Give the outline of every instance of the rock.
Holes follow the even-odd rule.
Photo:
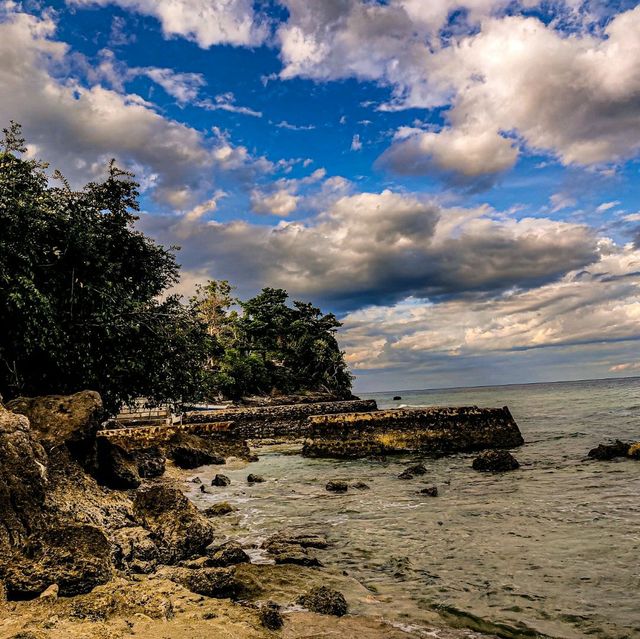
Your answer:
[[[344,493],[348,491],[348,484],[343,481],[329,481],[326,485],[326,490],[330,492],[340,493]]]
[[[149,574],[156,568],[160,557],[160,552],[149,531],[139,526],[118,529],[112,535],[112,540],[116,548],[115,557],[116,566],[121,569],[127,569],[135,573]]]
[[[7,403],[6,408],[11,411],[24,415],[28,418],[32,429],[36,432],[38,438],[46,449],[52,448],[67,443],[71,449],[93,439],[103,416],[102,400],[96,391],[82,391],[71,395],[54,395],[38,397],[20,397]]]
[[[313,588],[298,599],[298,603],[312,612],[328,615],[341,616],[345,615],[348,611],[348,605],[343,595],[339,591],[323,586]]]
[[[214,532],[211,524],[197,508],[176,488],[164,485],[158,485],[137,493],[134,502],[134,512],[136,517],[144,527],[152,533],[152,538],[159,547],[162,560],[166,563],[174,563],[197,554],[203,554],[205,549],[213,540]]]
[[[422,464],[417,464],[407,468],[408,469],[405,470],[414,475],[423,475],[427,473],[427,468]]]
[[[243,563],[250,563],[250,558],[247,553],[243,550],[240,544],[234,541],[230,541],[220,546],[211,548],[207,548],[208,559],[207,564],[214,567],[226,567]]]
[[[211,483],[212,486],[223,487],[229,486],[231,482],[230,478],[225,475],[221,474],[216,474]]]
[[[275,563],[279,565],[288,564],[310,567],[321,567],[322,565],[318,558],[303,550],[299,550],[295,551],[291,551],[285,552],[275,555],[274,558]]]
[[[40,539],[35,540],[24,557],[11,562],[5,575],[5,581],[9,599],[27,599],[36,597],[52,584],[58,584],[60,596],[72,596],[89,592],[96,586],[108,582],[113,575],[113,567],[111,561],[111,546],[104,532],[99,528],[89,525],[65,525],[45,531]]]
[[[224,464],[225,460],[214,448],[212,444],[201,437],[195,435],[180,433],[172,438],[168,445],[168,454],[177,466],[184,469],[190,469],[205,465]]]
[[[328,547],[328,543],[326,539],[320,535],[308,534],[296,534],[278,533],[268,538],[261,546],[269,552],[271,548],[286,546],[297,546],[303,548],[309,548],[324,549]]]
[[[116,490],[125,489],[131,489],[139,487],[141,482],[136,461],[133,455],[114,443],[103,437],[97,438],[97,469],[94,474],[99,483]]]
[[[503,472],[517,469],[520,466],[516,459],[508,451],[502,450],[489,450],[482,453],[474,459],[472,465],[473,469],[484,472]]]
[[[235,577],[233,571],[228,568],[201,568],[192,570],[186,569],[181,569],[174,575],[173,579],[187,588],[192,592],[209,597],[218,598],[233,598],[241,591],[241,585]]]
[[[399,479],[404,480],[410,480],[414,478],[414,476],[408,469],[403,470],[398,476]]]
[[[25,416],[9,412],[0,405],[0,581],[2,581],[2,571],[3,565],[11,548],[20,547],[26,544],[29,537],[45,528],[44,504],[48,479],[48,459],[44,449],[30,429],[29,422]]]
[[[352,484],[352,488],[363,491],[364,490],[369,490],[370,486],[366,484],[367,483],[361,481],[357,481]]]
[[[268,601],[259,607],[259,616],[261,625],[269,630],[275,631],[281,629],[285,623],[282,615],[280,612],[280,606],[276,603],[272,601]]]
[[[633,444],[628,448],[627,455],[628,457],[634,459],[640,459],[640,442],[638,442]]]
[[[419,493],[420,494],[432,497],[434,497],[438,496],[438,491],[437,487],[433,486],[429,486],[431,487],[426,487],[420,490]]]
[[[166,469],[166,459],[158,447],[153,446],[142,450],[136,451],[135,458],[137,465],[137,470],[140,477],[145,478],[154,478],[162,476]]]
[[[402,399],[402,397],[398,395],[397,395],[393,397],[393,401],[398,401]]]
[[[262,546],[269,554],[273,556],[276,564],[292,564],[312,567],[322,565],[316,557],[308,552],[308,548],[326,548],[328,544],[325,539],[316,535],[289,535],[280,533],[272,536],[264,542]]]
[[[193,477],[195,478],[191,479],[191,483],[198,484],[202,484],[202,479],[201,481],[200,477]]]
[[[56,584],[52,584],[39,595],[39,598],[44,599],[51,599],[49,600],[57,599],[59,592],[59,586]]]
[[[210,517],[214,517],[226,515],[226,514],[237,511],[237,509],[226,501],[222,501],[206,508],[203,512],[205,516]]]
[[[247,482],[250,483],[261,483],[265,482],[265,478],[263,476],[255,474],[249,474],[247,478]]]
[[[631,443],[629,442],[623,442],[617,439],[614,443],[608,444],[602,444],[589,451],[588,456],[591,458],[599,460],[610,460],[619,457],[627,456]]]

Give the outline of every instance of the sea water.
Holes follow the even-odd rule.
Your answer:
[[[198,473],[207,484],[214,472],[224,472],[233,480],[230,486],[203,495],[194,484],[185,484],[198,506],[226,499],[239,507],[239,514],[218,519],[222,532],[253,546],[278,530],[307,531],[326,535],[332,545],[317,554],[328,568],[347,573],[370,590],[367,606],[389,621],[417,631],[434,623],[475,629],[507,637],[609,638],[640,637],[640,461],[624,459],[602,462],[587,459],[588,449],[614,438],[640,441],[640,378],[426,391],[399,391],[363,395],[377,400],[379,407],[445,405],[509,406],[527,443],[513,452],[521,464],[520,470],[502,474],[481,474],[471,469],[473,454],[423,460],[429,473],[406,482],[396,477],[416,456],[404,456],[383,461],[359,460],[349,461],[304,459],[298,447],[286,446],[259,449],[260,460],[247,466],[232,465],[198,469]],[[327,480],[365,481],[371,489],[338,495],[325,491]],[[250,486],[245,482],[248,471],[265,476],[267,482]],[[424,486],[438,486],[438,498],[418,494]],[[258,562],[267,558],[253,551]]]

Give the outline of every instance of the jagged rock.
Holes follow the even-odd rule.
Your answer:
[[[163,475],[166,468],[166,459],[159,448],[154,446],[142,450],[136,451],[135,456],[139,476],[143,478],[155,478]]]
[[[168,445],[168,454],[177,466],[184,469],[190,469],[205,465],[224,464],[225,460],[214,448],[210,442],[196,435],[180,433],[171,439]]]
[[[65,525],[45,531],[39,539],[33,540],[32,545],[22,557],[14,557],[8,566],[4,577],[9,598],[14,599],[27,599],[35,597],[44,591],[52,584],[58,584],[60,596],[71,596],[89,592],[96,586],[107,582],[113,575],[113,567],[111,561],[111,546],[104,532],[98,527],[87,525]]]
[[[313,612],[321,614],[338,616],[339,617],[345,615],[348,611],[348,605],[345,598],[339,591],[323,586],[312,588],[312,589],[298,599],[298,603]]]
[[[330,492],[340,493],[344,493],[348,491],[348,484],[343,481],[329,481],[326,485],[326,490]]]
[[[105,438],[101,437],[97,439],[97,468],[95,472],[96,479],[102,484],[116,490],[138,488],[141,482],[136,461],[133,455],[116,444],[111,442]]]
[[[472,465],[473,469],[484,472],[504,472],[517,469],[520,466],[516,459],[508,451],[502,450],[490,450],[482,453],[474,459]]]
[[[207,552],[208,558],[207,565],[214,567],[226,567],[243,563],[250,563],[250,557],[242,548],[240,544],[234,541],[230,541],[220,546],[207,548]]]
[[[200,568],[198,569],[177,569],[171,578],[187,588],[192,592],[209,597],[218,598],[233,598],[241,591],[241,585],[235,577],[232,569],[226,568]]]
[[[160,552],[149,531],[139,526],[122,528],[112,533],[112,540],[116,548],[115,557],[116,566],[122,569],[129,569],[133,572],[147,574],[153,571],[156,567],[160,558]]]
[[[357,481],[352,484],[352,488],[363,491],[365,490],[369,490],[370,486],[366,484],[367,483],[361,481]]]
[[[20,397],[7,403],[6,408],[11,411],[25,415],[29,420],[31,427],[36,433],[42,444],[48,449],[66,443],[71,448],[82,444],[88,440],[93,438],[99,426],[103,413],[102,401],[99,394],[94,391],[82,391],[71,395],[53,395],[38,397]]]
[[[433,486],[429,487],[426,487],[420,490],[419,493],[420,494],[432,497],[434,497],[438,496],[438,491],[437,487]]]
[[[629,442],[623,442],[617,439],[614,443],[608,444],[602,444],[589,451],[588,456],[591,458],[599,460],[610,460],[619,457],[627,456],[628,451],[632,444]]]
[[[210,517],[214,517],[226,515],[226,514],[237,511],[237,509],[226,501],[222,501],[206,508],[203,512],[205,516]]]
[[[211,483],[212,486],[223,487],[230,485],[231,481],[226,475],[220,474],[216,474]]]
[[[249,474],[247,478],[247,482],[250,483],[261,483],[265,482],[265,478],[263,476],[255,474]]]
[[[212,525],[197,508],[176,488],[163,485],[158,485],[137,493],[134,502],[134,512],[136,517],[146,529],[150,531],[160,550],[162,560],[166,563],[174,563],[179,560],[186,559],[195,554],[202,554],[207,546],[213,541],[214,533]]]
[[[285,623],[282,615],[280,612],[280,606],[276,603],[272,601],[268,601],[259,607],[259,617],[262,626],[273,631],[281,629]]]
[[[31,534],[37,533],[45,527],[44,508],[45,494],[48,476],[48,460],[44,449],[31,432],[28,419],[24,416],[9,412],[0,405],[0,582],[2,578],[2,567],[10,548],[23,546]]]

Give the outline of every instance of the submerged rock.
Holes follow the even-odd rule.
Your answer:
[[[437,487],[433,486],[429,486],[431,487],[426,487],[420,490],[419,493],[420,494],[432,497],[434,497],[438,496],[438,491]]]
[[[629,442],[623,442],[617,439],[615,442],[608,444],[601,444],[595,448],[589,451],[588,456],[591,458],[599,460],[610,460],[619,457],[626,457],[632,444]]]
[[[152,537],[160,549],[162,558],[165,563],[174,563],[197,554],[202,554],[214,538],[213,526],[191,501],[176,488],[164,485],[158,485],[137,493],[134,502],[134,513],[143,526],[152,533]]]
[[[504,472],[517,469],[520,465],[516,459],[508,451],[502,450],[490,450],[482,453],[474,459],[472,465],[473,469],[484,472]]]
[[[263,476],[255,474],[249,474],[247,478],[247,482],[250,483],[261,483],[265,482],[265,478]]]
[[[315,535],[307,535],[303,534],[299,535],[283,533],[279,533],[270,537],[263,543],[262,547],[273,557],[276,564],[293,564],[312,567],[322,565],[320,561],[313,555],[309,553],[309,548],[321,549],[326,548],[328,544],[325,538]]]
[[[343,594],[336,590],[323,586],[312,588],[312,589],[298,598],[298,603],[313,612],[321,614],[338,616],[339,617],[348,613],[348,605]]]
[[[352,484],[351,487],[355,489],[363,491],[365,490],[369,490],[370,486],[364,482],[362,481],[357,481]]]
[[[414,476],[418,475],[420,476],[426,474],[427,470],[425,466],[421,464],[419,464],[406,468],[398,477],[399,479],[408,480],[413,479]]]
[[[233,506],[226,501],[224,501],[212,505],[204,509],[203,514],[208,517],[214,517],[226,515],[226,514],[237,511],[237,508]]]
[[[259,607],[259,617],[262,626],[273,631],[281,629],[285,623],[282,615],[280,612],[280,606],[276,603],[272,601],[267,601]]]
[[[231,482],[230,478],[225,475],[221,474],[216,474],[212,480],[211,483],[212,486],[223,487],[229,486]]]
[[[348,484],[343,481],[334,481],[336,480],[327,482],[325,487],[327,491],[331,492],[340,493],[344,493],[348,491]]]

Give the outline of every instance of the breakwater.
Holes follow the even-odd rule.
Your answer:
[[[434,456],[475,451],[490,448],[511,448],[525,443],[521,433],[508,408],[482,408],[472,407],[440,407],[382,410],[366,413],[354,413],[310,416],[308,420],[309,437],[304,446],[304,455],[312,457],[324,457],[353,458],[411,451]]]

